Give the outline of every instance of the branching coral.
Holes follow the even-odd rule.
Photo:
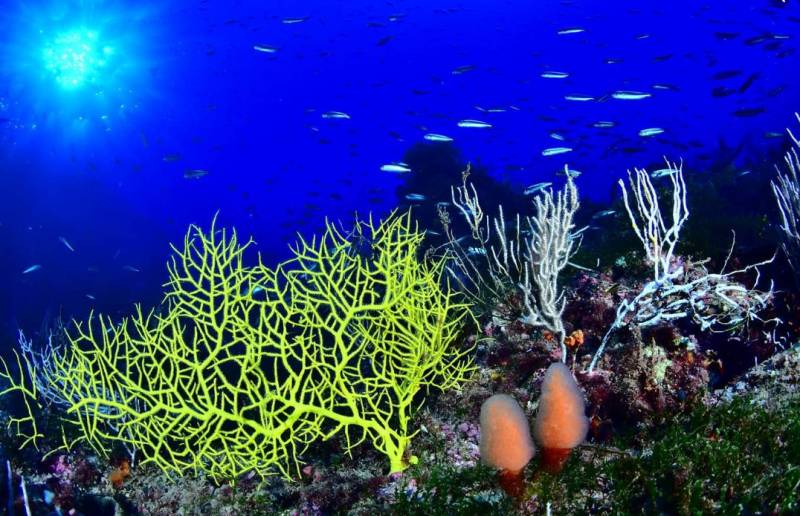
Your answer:
[[[760,275],[759,267],[771,262],[774,257],[736,270],[726,271],[730,255],[719,273],[710,273],[705,266],[706,260],[694,263],[676,260],[675,251],[681,230],[689,215],[682,165],[667,162],[672,188],[672,221],[668,226],[664,220],[656,191],[646,171],[636,169],[635,175],[629,174],[629,181],[635,206],[631,201],[624,181],[619,181],[624,203],[633,229],[644,247],[647,259],[653,270],[653,279],[644,285],[633,299],[622,301],[617,310],[615,320],[605,335],[588,368],[589,373],[593,372],[612,334],[617,330],[630,324],[645,327],[689,317],[705,331],[722,332],[734,332],[753,319],[759,319],[758,313],[768,305],[773,295],[772,283],[767,291],[758,290]],[[749,272],[755,273],[754,285],[749,288],[734,279]]]
[[[515,289],[520,293],[524,309],[520,319],[531,326],[545,329],[557,335],[562,355],[562,361],[566,361],[565,329],[562,318],[566,299],[558,281],[560,274],[570,262],[580,245],[582,230],[576,230],[573,220],[579,206],[578,191],[566,166],[567,181],[564,189],[556,193],[547,188],[534,198],[535,215],[522,218],[518,213],[513,221],[513,228],[508,232],[502,206],[498,206],[499,214],[496,218],[486,218],[480,204],[477,192],[472,184],[467,182],[469,168],[462,176],[462,186],[452,189],[452,201],[470,227],[472,238],[478,247],[470,248],[465,252],[449,228],[449,217],[443,210],[440,214],[448,236],[454,262],[462,274],[477,291],[472,295],[480,298],[480,291],[484,291],[501,303],[508,291]],[[471,255],[482,257],[482,267],[474,263]],[[461,287],[469,292],[471,286],[462,281]]]
[[[265,476],[276,469],[287,478],[299,470],[300,455],[314,442],[344,433],[348,451],[366,439],[389,458],[391,471],[402,471],[411,438],[410,417],[419,394],[428,387],[444,389],[458,386],[474,369],[466,358],[470,350],[450,347],[471,313],[442,283],[443,260],[423,262],[416,256],[423,234],[412,226],[410,215],[394,215],[377,225],[370,221],[358,223],[352,235],[344,235],[331,223],[321,238],[299,243],[294,258],[274,268],[244,265],[244,254],[251,241],[241,245],[235,233],[192,227],[170,264],[165,302],[159,311],[141,311],[115,325],[109,317],[92,316],[86,324],[76,324],[69,348],[52,356],[51,388],[69,403],[68,412],[82,439],[104,454],[115,442],[143,451],[144,461],[179,474],[203,471],[218,479],[232,478],[252,469]]]
[[[800,181],[797,176],[800,171],[800,157],[798,153],[800,149],[800,142],[791,131],[787,131],[794,146],[784,155],[785,169],[784,173],[778,169],[777,182],[773,181],[771,185],[779,210],[781,218],[781,223],[780,227],[783,239],[783,247],[790,264],[794,270],[796,277],[800,279]],[[796,118],[800,123],[800,114],[796,113]]]

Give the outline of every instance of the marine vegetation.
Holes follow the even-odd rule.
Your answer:
[[[322,237],[299,241],[290,259],[270,268],[259,257],[247,266],[252,240],[241,244],[235,231],[192,226],[169,264],[163,304],[121,319],[93,314],[58,333],[40,350],[21,333],[14,365],[4,362],[0,374],[21,402],[22,418],[10,418],[13,445],[38,445],[46,455],[36,475],[26,471],[37,507],[86,508],[102,503],[131,511],[269,514],[475,514],[600,513],[796,512],[799,488],[796,384],[800,379],[800,347],[791,344],[798,319],[762,279],[774,277],[775,256],[742,266],[733,243],[721,265],[684,253],[690,196],[681,165],[667,162],[661,184],[639,168],[620,183],[620,203],[641,251],[595,269],[572,262],[588,230],[576,224],[580,206],[576,181],[567,173],[563,186],[535,185],[531,214],[487,216],[466,170],[450,196],[469,233],[458,235],[445,206],[438,206],[447,245],[429,248],[411,212],[393,213],[382,222],[361,221],[348,231],[328,222]],[[785,192],[796,191],[795,160],[781,180]],[[107,468],[104,500],[86,499]],[[11,490],[25,493],[23,477],[15,477],[8,462]],[[796,212],[785,204],[776,209],[787,220]]]
[[[393,214],[381,222],[361,221],[347,235],[330,222],[321,237],[299,242],[291,259],[271,269],[260,262],[245,266],[245,252],[253,242],[240,243],[235,231],[190,227],[181,248],[174,247],[163,305],[151,311],[138,306],[134,314],[117,322],[110,317],[94,314],[68,331],[68,344],[41,354],[30,352],[16,355],[21,377],[15,379],[6,363],[1,375],[12,383],[9,391],[22,392],[30,413],[32,403],[53,403],[65,410],[64,436],[77,429],[77,438],[64,441],[63,450],[84,442],[105,458],[116,444],[138,452],[144,464],[181,475],[204,473],[217,480],[232,479],[252,471],[263,476],[278,473],[287,478],[299,476],[303,453],[316,442],[342,437],[346,452],[367,441],[388,459],[390,472],[400,472],[417,459],[410,453],[410,443],[417,431],[409,423],[427,388],[450,389],[462,384],[475,369],[467,358],[471,349],[452,346],[471,317],[468,307],[443,279],[444,259],[424,261],[417,254],[424,234],[412,225],[410,214]],[[32,416],[17,421],[20,432],[31,422],[26,438],[32,442],[42,437]]]

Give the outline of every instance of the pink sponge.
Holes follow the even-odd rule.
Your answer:
[[[490,396],[482,405],[480,416],[480,453],[482,461],[486,464],[513,473],[520,472],[534,455],[535,449],[531,438],[529,424],[524,412],[513,397],[502,394]]]
[[[567,455],[570,450],[583,442],[588,432],[589,422],[584,412],[585,408],[583,396],[569,369],[562,363],[558,362],[551,365],[547,371],[542,385],[537,414],[534,425],[534,434],[538,443],[546,450],[563,450]]]

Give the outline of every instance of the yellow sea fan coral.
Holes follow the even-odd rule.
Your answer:
[[[71,346],[54,358],[53,388],[70,404],[68,412],[81,437],[103,454],[116,442],[143,452],[144,461],[180,474],[203,471],[218,479],[228,479],[253,470],[265,476],[276,470],[286,477],[300,470],[300,456],[313,442],[344,434],[347,451],[366,439],[389,458],[391,471],[402,471],[412,433],[409,427],[412,405],[427,386],[443,389],[457,386],[473,371],[465,350],[451,347],[471,313],[443,283],[444,261],[422,262],[417,253],[423,237],[406,212],[375,224],[371,220],[358,223],[352,234],[344,235],[330,223],[321,238],[298,244],[294,258],[272,269],[260,263],[248,268],[243,256],[250,243],[240,244],[235,233],[190,227],[182,249],[174,248],[163,307],[146,313],[141,310],[117,324],[107,317],[93,316],[70,332]]]

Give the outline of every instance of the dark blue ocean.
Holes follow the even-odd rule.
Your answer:
[[[632,167],[662,168],[664,158],[684,161],[688,175],[723,167],[770,181],[774,163],[788,147],[786,128],[800,129],[793,112],[800,109],[800,8],[795,1],[701,2],[503,0],[397,1],[30,1],[7,0],[0,11],[0,341],[13,342],[18,327],[32,332],[55,317],[84,319],[91,309],[116,316],[131,312],[134,302],[153,307],[160,301],[171,244],[180,245],[190,223],[208,227],[218,212],[218,223],[254,238],[266,264],[285,259],[298,233],[308,237],[322,230],[326,218],[348,224],[356,214],[383,216],[394,208],[447,201],[467,162],[517,193],[538,182],[564,183],[564,165],[581,173],[575,180],[584,201],[600,210],[620,195],[615,183]],[[381,171],[381,167],[401,162],[402,173]],[[764,199],[764,210],[774,209],[773,199]]]

